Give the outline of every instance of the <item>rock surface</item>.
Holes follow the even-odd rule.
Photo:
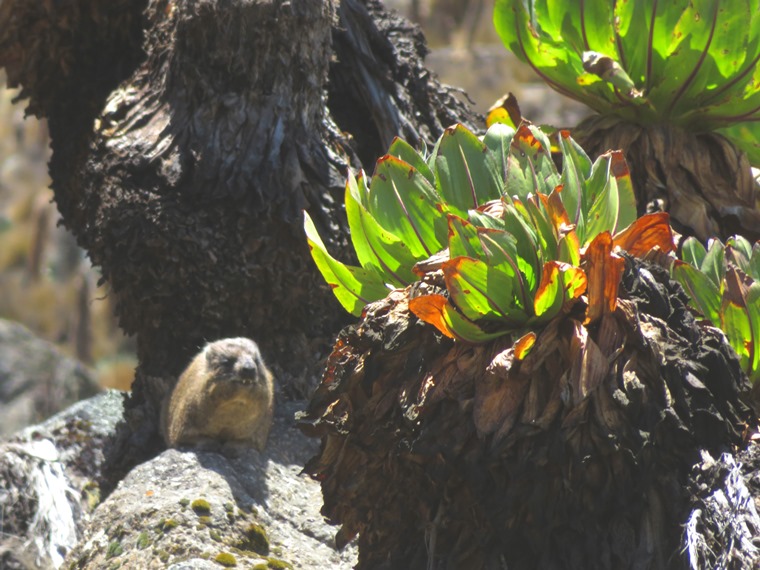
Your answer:
[[[234,558],[239,567],[281,568],[351,568],[357,557],[352,545],[338,553],[333,546],[335,529],[324,522],[319,512],[322,503],[319,485],[299,472],[306,459],[315,453],[318,443],[303,436],[293,425],[293,415],[304,405],[290,402],[278,406],[268,446],[262,455],[252,450],[233,460],[214,453],[169,450],[132,470],[109,497],[99,505],[96,483],[103,466],[103,451],[122,416],[123,392],[109,391],[75,405],[40,425],[29,428],[0,443],[0,509],[4,514],[0,531],[5,538],[0,544],[0,569],[50,568],[220,568]]]
[[[286,404],[280,407],[267,448],[263,454],[250,450],[233,460],[217,453],[170,450],[132,470],[105,502],[96,509],[80,543],[66,561],[78,569],[101,569],[113,562],[129,568],[212,568],[234,561],[241,567],[280,568],[284,561],[296,568],[351,568],[356,557],[351,547],[339,553],[334,548],[334,529],[324,523],[319,511],[322,502],[319,486],[300,473],[302,464],[317,446],[292,428],[292,418],[299,406]]]
[[[0,319],[0,436],[11,434],[29,425],[39,422],[79,400],[96,394],[100,389],[91,371],[79,362],[62,354],[51,344],[37,337],[25,327],[17,323]]]

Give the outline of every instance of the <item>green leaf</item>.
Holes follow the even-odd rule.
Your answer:
[[[540,253],[538,238],[535,229],[528,224],[529,216],[520,214],[515,205],[506,205],[504,215],[504,228],[517,239],[518,262],[522,261],[520,268],[523,272],[528,287],[531,292],[535,291],[543,264],[539,257]]]
[[[578,235],[583,234],[584,219],[583,218],[581,197],[585,191],[586,179],[591,175],[592,162],[580,146],[570,137],[569,132],[564,130],[559,132],[559,144],[563,159],[562,177],[561,181],[563,188],[561,195],[562,202],[570,218],[571,222],[576,224]]]
[[[488,152],[488,147],[462,125],[457,125],[446,129],[437,146],[434,164],[438,192],[445,202],[457,213],[464,216],[468,210],[490,200],[497,199],[501,196],[502,182],[498,166],[492,154]]]
[[[514,196],[523,201],[533,194],[540,193],[548,194],[560,182],[561,178],[557,171],[551,156],[551,144],[547,137],[534,127],[524,124],[519,127],[512,140],[506,166],[505,191],[506,196]]]
[[[618,208],[617,215],[614,226],[610,231],[613,235],[623,230],[636,221],[637,217],[637,205],[629,168],[625,159],[622,151],[611,151],[611,158],[610,171],[615,178],[617,189],[618,199]]]
[[[601,114],[615,115],[642,125],[671,124],[701,132],[718,129],[745,151],[754,165],[760,163],[760,2],[753,0],[670,0],[586,1],[579,3],[556,0],[495,0],[494,24],[504,44],[531,67],[553,89],[586,104]]]
[[[593,165],[591,175],[587,183],[587,189],[583,196],[582,205],[585,221],[584,234],[579,236],[582,247],[586,246],[598,235],[605,231],[612,233],[617,217],[619,205],[616,179],[611,174],[611,155],[607,153],[598,158]]]
[[[510,232],[485,228],[478,228],[478,234],[482,248],[486,256],[486,262],[510,277],[515,282],[513,287],[516,305],[524,309],[530,307],[531,292],[525,276],[528,272],[532,274],[536,272],[531,264],[519,255],[517,240]]]
[[[442,267],[447,288],[451,296],[451,300],[460,310],[464,316],[473,321],[483,318],[490,319],[498,319],[506,322],[510,328],[523,324],[527,317],[524,312],[513,310],[513,280],[506,274],[480,260],[464,257],[458,257],[445,262]]]
[[[494,123],[487,131],[483,139],[483,142],[495,160],[500,178],[504,182],[507,178],[507,165],[512,141],[516,132],[513,128],[501,123]]]
[[[743,115],[731,120],[739,123],[724,127],[718,128],[715,131],[725,136],[742,151],[746,153],[749,160],[752,165],[756,166],[760,165],[760,122],[738,122],[743,120],[744,116]],[[737,115],[731,115],[733,118]]]
[[[536,229],[536,234],[542,254],[544,259],[557,259],[558,252],[557,247],[557,237],[547,212],[540,195],[531,198],[525,201],[525,205],[530,216],[533,225]]]
[[[721,304],[721,295],[717,285],[706,274],[690,265],[679,260],[675,260],[671,269],[671,274],[674,279],[679,282],[691,299],[694,307],[717,327],[721,326],[720,308]]]
[[[363,176],[359,179],[359,184],[353,174],[349,172],[345,195],[345,204],[352,243],[360,264],[366,269],[373,268],[387,282],[399,287],[403,287],[417,280],[412,270],[413,265],[420,259],[414,257],[404,242],[392,233],[382,228],[360,202],[360,182],[363,186]]]
[[[740,366],[745,370],[750,371],[750,358],[754,359],[754,348],[752,344],[753,336],[749,319],[749,315],[745,307],[739,306],[724,298],[721,308],[721,320],[720,327],[724,332],[730,344],[740,358]]]
[[[752,249],[749,272],[748,272],[755,281],[760,282],[760,240],[754,244]]]
[[[304,212],[304,228],[312,257],[322,275],[345,310],[356,316],[360,316],[366,304],[383,298],[388,294],[388,289],[379,274],[372,269],[367,269],[345,265],[330,256],[317,232],[312,220],[306,212]]]
[[[750,274],[750,262],[752,254],[752,246],[748,240],[741,236],[732,236],[727,240],[724,252],[726,262],[732,263],[739,267],[745,274]]]
[[[380,225],[403,241],[415,259],[424,259],[445,248],[447,236],[446,207],[441,203],[433,187],[416,169],[407,163],[389,154],[378,160],[371,182],[367,209]]]
[[[410,145],[399,137],[395,137],[392,142],[388,150],[387,154],[398,158],[412,166],[429,181],[431,185],[435,185],[435,179],[432,171],[421,155]]]
[[[708,245],[707,252],[700,268],[700,270],[708,276],[716,287],[720,288],[722,282],[725,274],[724,251],[724,245],[719,239],[711,239]]]
[[[448,214],[449,234],[449,240],[448,244],[450,256],[452,258],[460,256],[479,258],[483,256],[483,252],[478,235],[476,227],[469,222],[453,214]]]
[[[681,257],[684,262],[688,263],[697,268],[701,268],[707,251],[700,241],[693,237],[689,237],[683,242]]]

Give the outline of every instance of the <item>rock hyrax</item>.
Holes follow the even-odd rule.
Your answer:
[[[174,388],[165,400],[162,412],[161,424],[163,436],[168,447],[194,446],[206,449],[222,449],[235,452],[241,447],[253,446],[261,452],[264,448],[272,422],[273,406],[273,376],[264,363],[256,343],[246,338],[229,338],[207,344],[182,374]]]

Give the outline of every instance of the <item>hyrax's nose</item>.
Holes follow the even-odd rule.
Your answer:
[[[241,357],[238,362],[238,373],[241,378],[248,379],[254,379],[257,374],[257,367],[256,362],[253,358],[249,357]]]

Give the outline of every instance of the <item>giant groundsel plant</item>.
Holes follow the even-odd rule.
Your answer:
[[[666,214],[651,214],[638,219],[628,168],[620,152],[609,152],[592,161],[566,131],[558,132],[556,144],[563,160],[561,174],[553,161],[550,139],[538,128],[524,122],[516,130],[497,122],[481,139],[459,124],[446,130],[428,157],[397,138],[386,156],[379,159],[371,179],[362,172],[348,177],[345,198],[351,237],[360,266],[349,266],[330,256],[307,214],[304,227],[314,260],[345,310],[359,316],[367,303],[384,298],[391,288],[404,287],[440,271],[446,291],[429,291],[410,299],[410,311],[451,338],[468,342],[483,342],[505,334],[517,334],[525,340],[519,345],[527,349],[535,337],[531,331],[564,311],[569,312],[583,294],[587,295],[587,321],[614,309],[623,260],[612,250],[617,247],[639,255],[656,247],[671,252],[673,242]]]
[[[619,1],[603,0],[572,2],[549,0],[497,0],[494,20],[498,32],[507,46],[534,69],[550,86],[601,113],[612,112],[641,124],[673,124],[704,130],[721,130],[752,157],[754,164],[760,164],[760,70],[760,0],[676,0],[665,2],[654,0]]]
[[[494,24],[505,45],[527,64],[554,90],[584,103],[599,114],[578,125],[574,132],[591,156],[611,148],[622,149],[632,170],[640,213],[653,203],[665,208],[681,226],[702,239],[739,232],[746,236],[760,236],[760,190],[750,171],[750,164],[760,165],[760,0],[589,0],[574,2],[551,0],[495,0]]]

